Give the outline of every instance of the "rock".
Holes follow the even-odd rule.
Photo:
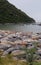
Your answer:
[[[16,51],[12,51],[12,54],[15,56],[21,55],[25,54],[25,52],[21,50],[14,50]]]
[[[25,52],[22,50],[26,45],[27,49],[35,48],[34,44],[32,43],[39,43],[37,45],[37,49],[36,54],[40,56],[41,56],[41,33],[34,33],[26,32],[28,33],[20,32],[16,32],[8,31],[2,30],[4,31],[0,30],[0,50],[3,50],[3,56],[4,56],[8,54],[13,54],[16,58],[21,59],[19,58],[24,59],[25,59]]]
[[[12,51],[16,49],[12,48],[14,47],[10,48],[3,52],[3,56],[9,54],[11,54]]]
[[[37,50],[37,52],[36,53],[41,56],[41,49]]]

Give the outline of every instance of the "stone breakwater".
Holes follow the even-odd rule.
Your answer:
[[[37,33],[29,32],[17,32],[5,30],[0,30],[0,51],[2,51],[2,56],[4,56],[8,54],[13,54],[15,56],[13,57],[23,58],[21,59],[25,58],[25,54],[24,50],[20,50],[24,48],[24,46],[27,46],[28,49],[34,48],[34,44],[32,43],[37,43],[37,49],[36,54],[39,56],[38,59],[41,59],[41,33]]]

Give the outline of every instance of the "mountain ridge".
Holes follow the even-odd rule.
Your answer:
[[[15,6],[8,2],[8,0],[0,0],[0,23],[35,23],[35,20],[27,15],[25,14],[27,13],[25,13],[19,9],[15,7]]]

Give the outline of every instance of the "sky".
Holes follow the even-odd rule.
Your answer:
[[[8,0],[10,3],[14,5],[19,9],[23,11],[28,15],[36,20],[36,22],[41,22],[41,0]]]

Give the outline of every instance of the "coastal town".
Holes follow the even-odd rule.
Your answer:
[[[16,60],[17,59],[25,60],[25,51],[21,49],[24,49],[26,45],[27,49],[35,48],[35,45],[37,50],[34,54],[37,54],[38,58],[37,56],[37,60],[41,60],[41,33],[37,33],[29,32],[19,32],[15,31],[14,33],[14,31],[4,30],[0,30],[0,51],[2,51],[2,57],[4,57],[8,54],[12,54]],[[0,54],[1,54],[1,53],[0,52]]]

